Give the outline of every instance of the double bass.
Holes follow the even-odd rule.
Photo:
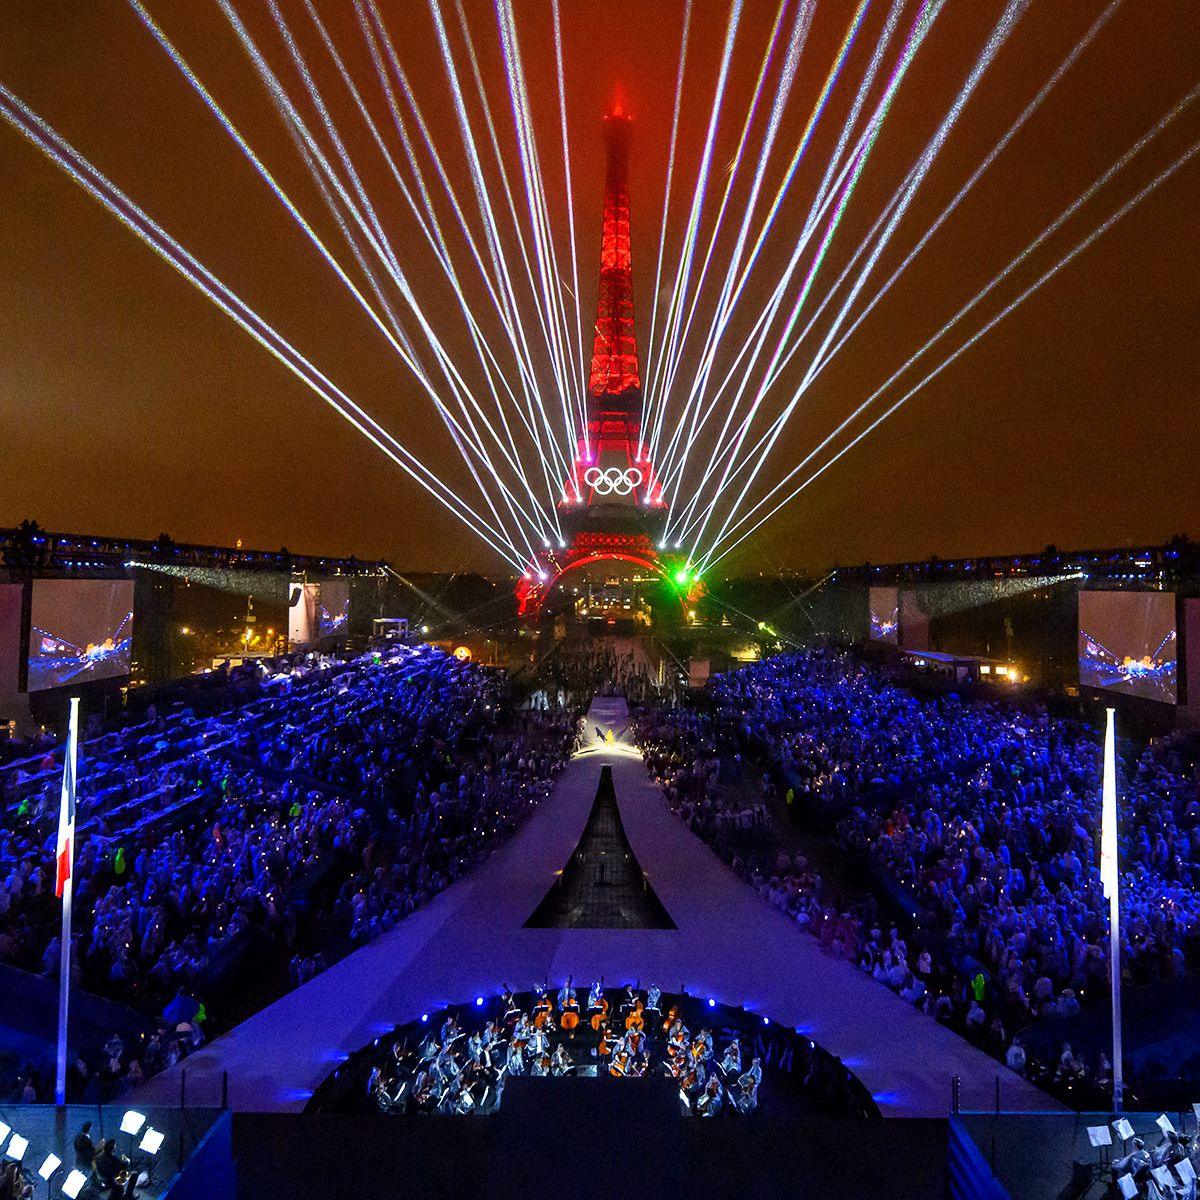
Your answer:
[[[560,1026],[571,1038],[575,1037],[575,1032],[579,1024],[580,1018],[579,1004],[573,989],[571,988],[563,1005],[560,1017]]]
[[[625,1023],[626,1030],[636,1030],[640,1032],[644,1030],[645,1023],[644,1012],[645,1007],[643,1002],[639,997],[636,1001],[633,1009],[626,1018]]]
[[[598,1000],[598,1005],[593,1011],[590,1021],[591,1026],[593,1030],[598,1032],[606,1025],[609,1008],[609,1003],[606,997],[601,995]]]
[[[533,1023],[535,1027],[553,1029],[554,1025],[552,1017],[553,1006],[548,996],[543,994],[538,998],[533,1011]]]

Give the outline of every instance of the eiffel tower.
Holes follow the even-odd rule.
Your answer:
[[[641,433],[643,402],[633,307],[628,166],[631,118],[618,101],[604,118],[607,156],[598,301],[588,387],[586,435],[580,439],[558,508],[567,546],[540,551],[517,584],[518,613],[524,618],[536,619],[547,596],[569,571],[605,560],[625,562],[657,574],[679,591],[681,602],[698,585],[685,565],[668,561],[658,549],[667,517],[662,488]]]

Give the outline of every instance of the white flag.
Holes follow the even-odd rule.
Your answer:
[[[1116,790],[1115,739],[1115,710],[1110,707],[1107,711],[1107,724],[1104,753],[1102,805],[1102,826],[1100,860],[1100,876],[1105,897],[1110,898],[1117,893],[1118,881],[1117,801]]]

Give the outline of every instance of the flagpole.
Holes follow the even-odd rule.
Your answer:
[[[1110,707],[1107,711],[1107,723],[1104,756],[1103,781],[1101,860],[1101,881],[1109,901],[1110,947],[1110,988],[1112,1011],[1113,1112],[1122,1111],[1123,1093],[1121,995],[1121,958],[1116,780],[1115,745],[1115,709]]]
[[[56,1104],[61,1106],[66,1104],[67,1045],[68,1037],[68,1012],[71,970],[71,943],[73,876],[75,787],[78,735],[79,697],[71,697],[68,740],[64,758],[64,769],[60,810],[59,840],[61,853],[65,829],[66,833],[65,851],[67,856],[65,879],[62,883],[62,920],[56,1078]]]

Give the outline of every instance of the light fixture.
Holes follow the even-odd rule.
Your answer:
[[[151,1155],[156,1155],[161,1147],[165,1137],[164,1133],[158,1131],[151,1127],[147,1127],[146,1131],[139,1144],[139,1148]]]
[[[62,1160],[53,1153],[49,1153],[39,1169],[38,1174],[43,1180],[48,1181],[62,1164]]]
[[[142,1128],[145,1123],[146,1119],[145,1115],[133,1110],[127,1110],[123,1117],[120,1126],[120,1132],[135,1136]]]
[[[482,1007],[485,999],[481,996],[476,996],[475,1003],[477,1007]]]
[[[29,1144],[27,1139],[18,1134],[13,1134],[11,1140],[5,1153],[6,1157],[18,1163],[22,1161],[26,1153]]]
[[[62,1186],[62,1193],[70,1200],[76,1200],[87,1182],[87,1174],[77,1169],[72,1169],[68,1175]]]

